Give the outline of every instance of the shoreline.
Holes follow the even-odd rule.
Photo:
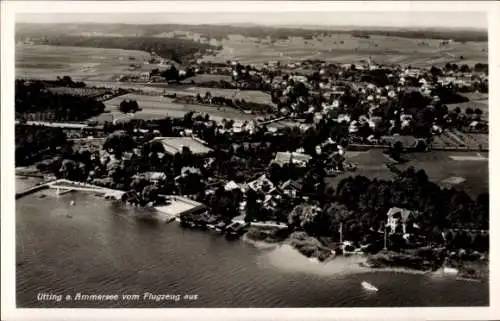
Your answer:
[[[247,232],[239,239],[244,243],[246,243],[260,249],[275,249],[283,245],[282,242],[278,242],[274,243],[270,242],[255,240],[252,239],[247,236]]]
[[[283,252],[288,252],[289,255],[294,256],[294,260],[302,260],[317,268],[321,269],[323,273],[344,273],[346,274],[382,272],[387,273],[399,273],[417,275],[424,275],[432,277],[442,277],[453,278],[458,281],[483,282],[488,281],[483,278],[469,278],[461,276],[459,272],[457,275],[451,275],[444,272],[445,265],[441,266],[435,270],[430,269],[422,270],[410,267],[390,266],[373,266],[368,262],[376,255],[363,254],[365,255],[352,255],[348,256],[332,254],[322,261],[316,256],[308,256],[304,254],[297,248],[291,244],[290,239],[275,242],[267,242],[264,240],[254,240],[249,238],[246,232],[241,239],[244,242],[253,245],[257,248],[262,249],[266,249]],[[336,271],[338,269],[337,265],[343,265],[342,270]]]
[[[328,267],[329,264],[342,263],[350,262],[349,267],[341,272],[346,273],[358,273],[381,272],[400,273],[420,275],[439,276],[447,276],[443,271],[444,265],[436,270],[422,270],[405,267],[380,266],[372,267],[369,261],[375,255],[359,255],[353,256],[335,255],[335,251],[331,250],[331,254],[321,260],[319,258],[319,250],[310,256],[303,253],[299,250],[300,245],[294,244],[295,241],[301,241],[300,238],[292,237],[288,237],[283,240],[277,240],[273,242],[251,238],[246,231],[240,238],[242,242],[263,250],[273,250],[288,249],[293,250],[293,252],[314,265]],[[94,194],[99,194],[106,195],[115,192],[123,193],[123,191],[111,190],[107,188],[103,188],[103,190],[96,190],[92,191],[86,190],[76,190],[68,189],[68,192],[72,191],[77,192],[90,192]],[[454,277],[458,280],[464,281],[485,282],[484,278],[469,278],[459,274],[454,276],[448,275],[448,277]],[[149,207],[160,213],[162,212],[155,206]],[[306,238],[309,240],[318,240],[315,238],[307,235]],[[47,183],[43,184],[38,183],[32,187],[40,187],[40,185],[48,185]],[[51,186],[47,188],[57,188]]]

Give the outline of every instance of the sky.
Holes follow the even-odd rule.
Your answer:
[[[96,13],[90,14],[64,13],[53,14],[47,13],[37,14],[25,13],[16,15],[16,22],[45,23],[117,23],[140,24],[230,24],[249,24],[287,26],[328,26],[337,27],[348,26],[371,27],[394,27],[417,28],[437,27],[444,28],[474,28],[487,29],[488,25],[486,12],[414,12],[406,11],[404,12],[311,12],[247,13],[231,13],[227,12],[221,13],[128,13],[111,14],[105,13],[100,14]]]

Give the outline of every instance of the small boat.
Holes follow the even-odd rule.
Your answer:
[[[66,216],[68,218],[72,218],[72,215],[68,213]]]
[[[73,199],[70,203],[71,206],[74,206],[75,205],[75,201]]]
[[[371,291],[378,291],[378,288],[377,288],[371,284],[365,281],[364,280],[361,284],[364,289]]]
[[[460,281],[464,281],[480,283],[483,282],[479,279],[475,278],[470,278],[458,276],[457,278],[456,276],[456,280]]]
[[[443,270],[444,273],[450,275],[457,275],[458,273],[458,269],[450,267],[444,267]]]

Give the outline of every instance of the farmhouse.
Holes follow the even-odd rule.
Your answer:
[[[149,143],[155,142],[159,142],[163,147],[165,155],[166,154],[173,156],[177,153],[182,153],[184,147],[189,148],[192,154],[200,156],[209,154],[213,150],[208,147],[200,140],[190,137],[156,137]]]
[[[261,176],[253,181],[248,183],[248,187],[257,192],[262,192],[266,194],[273,192],[275,189],[274,184],[264,175]]]
[[[232,181],[229,181],[224,187],[225,190],[228,191],[239,190],[237,189],[241,190],[240,184],[239,186],[236,182]]]
[[[295,198],[302,191],[303,185],[300,181],[296,180],[287,180],[287,181],[283,183],[280,187],[281,191],[286,195]]]
[[[408,223],[417,216],[417,213],[413,211],[396,207],[394,207],[388,210],[387,217],[387,226],[389,226],[391,230],[390,233],[396,233],[397,228],[400,223],[401,225],[403,234],[406,234],[407,224]]]
[[[272,162],[278,164],[281,166],[291,163],[298,165],[300,167],[306,167],[308,162],[310,161],[312,157],[308,155],[302,153],[294,152],[278,152],[275,157],[274,161]]]

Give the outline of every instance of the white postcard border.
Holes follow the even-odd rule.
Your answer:
[[[500,208],[500,200],[493,195],[500,186],[495,178],[500,178],[500,171],[492,164],[500,164],[499,140],[500,128],[494,125],[495,121],[500,121],[500,112],[490,106],[498,106],[500,102],[499,91],[491,90],[500,88],[499,62],[500,32],[500,4],[490,1],[446,1],[426,2],[390,1],[380,2],[374,1],[326,2],[270,1],[266,2],[246,1],[200,1],[196,2],[178,1],[167,2],[155,1],[95,1],[1,1],[1,37],[2,41],[1,54],[1,147],[1,162],[2,166],[1,195],[2,213],[1,218],[2,320],[127,320],[175,320],[179,319],[250,320],[271,319],[301,320],[306,319],[318,320],[347,319],[351,320],[380,319],[450,320],[495,319],[500,318],[498,305],[500,301],[498,244],[500,233],[494,228],[500,226],[500,219],[495,215]],[[64,13],[68,12],[83,13],[106,13],[129,12],[140,13],[165,11],[174,12],[312,12],[325,10],[346,12],[350,11],[377,12],[397,11],[402,12],[410,10],[425,12],[487,11],[489,15],[490,116],[490,189],[491,193],[490,228],[490,308],[352,308],[312,309],[50,309],[15,309],[15,201],[13,197],[14,191],[14,85],[15,72],[14,45],[14,18],[16,13]]]

